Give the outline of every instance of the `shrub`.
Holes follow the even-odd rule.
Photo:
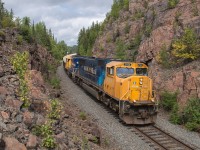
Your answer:
[[[23,105],[24,107],[28,107],[30,104],[28,94],[29,96],[29,91],[27,81],[25,79],[25,74],[27,73],[28,67],[28,62],[29,54],[28,52],[24,52],[22,53],[18,52],[11,58],[11,62],[12,64],[14,69],[19,77],[20,84],[19,91],[19,95],[22,102],[23,100]]]
[[[110,43],[112,40],[111,35],[107,35],[106,40],[107,43]]]
[[[127,12],[129,9],[129,0],[124,0],[124,8]]]
[[[50,65],[50,64],[46,62],[45,65],[45,66],[50,73],[56,73],[56,69],[57,69],[56,65]]]
[[[34,134],[38,136],[43,136],[44,137],[50,135],[54,134],[53,133],[52,128],[50,123],[45,123],[47,124],[39,125],[35,126],[32,131],[33,131]]]
[[[91,140],[93,143],[98,144],[99,144],[100,141],[99,140],[95,135]]]
[[[53,99],[52,101],[51,99],[51,104],[50,113],[49,111],[48,117],[51,119],[59,119],[60,117],[60,113],[62,109],[62,107],[58,100],[57,99]]]
[[[133,20],[137,20],[143,17],[144,17],[144,12],[142,10],[138,9],[138,11],[137,9],[133,16]]]
[[[181,117],[178,112],[179,110],[178,103],[175,103],[173,106],[172,110],[170,114],[170,120],[169,118],[170,122],[172,122],[174,124],[180,124],[181,122]]]
[[[20,29],[20,34],[22,35],[23,39],[29,43],[33,42],[32,41],[31,31],[29,27],[27,26],[22,26]]]
[[[4,16],[1,22],[2,24],[3,29],[4,28],[9,27],[14,27],[15,25],[11,17],[7,16]]]
[[[174,29],[177,29],[178,26],[181,26],[181,23],[179,19],[181,15],[182,15],[180,11],[177,11],[175,15],[175,20],[173,24]]]
[[[200,124],[199,124],[195,122],[187,122],[185,125],[188,130],[193,131],[200,131]]]
[[[49,148],[54,148],[56,147],[56,143],[55,140],[52,135],[53,133],[52,126],[52,122],[48,122],[48,123],[42,125],[38,125],[34,127],[32,131],[35,135],[44,137],[42,141],[42,146]]]
[[[129,49],[138,49],[139,46],[141,42],[141,37],[142,39],[141,33],[140,33],[136,34],[136,35],[133,39],[130,45],[129,44]]]
[[[60,80],[55,76],[50,79],[50,83],[53,87],[54,88],[59,89],[60,87]]]
[[[146,23],[144,32],[145,36],[149,37],[151,34],[153,28],[151,24],[147,24]]]
[[[47,148],[55,148],[56,147],[56,143],[54,138],[50,135],[49,135],[43,139],[42,142],[42,146],[46,147]]]
[[[196,34],[195,33],[193,29],[187,28],[185,28],[183,36],[179,39],[175,40],[172,44],[172,54],[176,57],[185,60],[194,60],[200,57],[200,44],[198,43],[198,39]]]
[[[116,43],[116,57],[120,59],[124,60],[126,56],[125,55],[126,46],[123,42],[122,40],[117,40]]]
[[[124,29],[125,34],[128,34],[130,30],[130,28],[131,26],[127,23]]]
[[[200,99],[196,98],[192,98],[194,99],[190,99],[186,107],[183,112],[186,125],[186,129],[187,128],[190,130],[196,130],[200,129]]]
[[[155,8],[153,6],[152,11],[153,20],[155,20],[155,19],[157,15]]]
[[[84,150],[89,150],[90,148],[89,147],[89,143],[87,142],[89,142],[87,138],[84,136],[82,139],[81,149]]]
[[[162,93],[161,94],[161,105],[165,110],[170,111],[172,110],[175,104],[177,104],[177,92],[173,93],[171,93],[166,91]]]
[[[158,55],[157,55],[156,59],[158,62],[159,63],[165,68],[170,68],[172,64],[169,60],[170,60],[171,56],[169,52],[168,52],[165,44],[164,44],[161,49]]]
[[[168,8],[170,8],[171,9],[176,7],[176,6],[179,2],[179,0],[168,0]]]
[[[114,43],[119,36],[120,36],[120,32],[118,28],[113,32],[113,41]]]
[[[101,44],[100,46],[100,51],[103,52],[104,50],[104,48]]]
[[[108,138],[104,138],[103,142],[106,147],[108,147],[110,144],[110,142]]]
[[[23,38],[21,35],[18,35],[17,38],[17,44],[22,44]]]
[[[0,30],[0,37],[5,37],[5,35],[4,31]]]

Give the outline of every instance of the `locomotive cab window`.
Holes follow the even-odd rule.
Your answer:
[[[134,73],[134,69],[132,68],[124,68],[121,67],[117,68],[117,76],[120,78],[126,78],[133,75]]]
[[[114,67],[109,67],[111,68],[107,68],[107,74],[110,75],[114,75]]]
[[[147,70],[147,68],[136,68],[136,75],[141,76],[147,76],[148,75]]]

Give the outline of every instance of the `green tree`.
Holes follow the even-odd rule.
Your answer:
[[[4,4],[1,0],[0,2],[0,28],[13,27],[15,26],[13,19],[13,13],[12,8],[10,12],[4,8]]]
[[[95,23],[93,22],[91,26],[91,27],[87,28],[89,29],[82,28],[79,33],[78,38],[78,53],[82,55],[92,56],[92,49],[96,39],[98,36],[100,32],[101,28],[101,24],[97,22]]]
[[[185,60],[194,60],[200,57],[200,44],[199,44],[197,36],[193,29],[187,28],[184,31],[184,33],[181,38],[180,38],[176,40],[172,43],[172,54],[176,57]]]
[[[30,43],[32,42],[31,29],[30,18],[28,17],[24,17],[21,22],[20,27],[20,32],[23,37],[23,39]]]
[[[125,59],[125,53],[126,47],[124,43],[122,42],[124,41],[118,40],[116,42],[116,57],[123,60]]]
[[[2,28],[2,21],[5,13],[4,4],[2,1],[3,0],[0,0],[0,28]]]

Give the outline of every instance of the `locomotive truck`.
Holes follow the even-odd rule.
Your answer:
[[[158,109],[158,103],[155,99],[154,92],[152,88],[152,80],[148,76],[148,68],[145,64],[141,63],[136,63],[127,61],[123,61],[106,58],[105,59],[101,58],[87,57],[80,56],[73,54],[71,54],[64,57],[63,58],[64,69],[68,72],[66,73],[71,77],[74,82],[78,84],[92,95],[109,107],[118,113],[121,120],[127,124],[138,124],[142,125],[147,124],[154,124],[156,120]]]

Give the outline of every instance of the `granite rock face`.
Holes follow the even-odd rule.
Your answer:
[[[35,148],[39,145],[34,135],[31,134],[31,128],[37,123],[39,124],[38,120],[42,119],[44,124],[45,110],[39,112],[38,109],[34,109],[22,108],[23,103],[20,99],[19,93],[18,92],[20,83],[19,78],[15,71],[13,69],[10,59],[17,51],[21,52],[24,50],[28,50],[30,55],[29,60],[29,69],[36,69],[34,70],[30,70],[27,76],[28,86],[30,91],[29,98],[32,103],[32,107],[36,103],[40,103],[40,106],[44,106],[49,105],[47,100],[50,99],[48,91],[46,89],[45,85],[41,71],[46,72],[45,68],[44,61],[53,61],[53,59],[47,50],[38,45],[31,45],[25,42],[21,43],[22,44],[17,43],[18,30],[14,28],[12,29],[7,28],[3,30],[5,34],[4,40],[0,40],[0,122],[1,134],[0,149],[10,150],[14,149],[25,150],[28,148]],[[32,50],[35,53],[31,53]]]
[[[61,91],[58,89],[52,89],[49,85],[45,83],[44,76],[48,79],[49,74],[48,69],[48,65],[54,64],[55,60],[46,49],[39,45],[33,43],[29,44],[24,41],[21,43],[17,43],[17,35],[19,35],[19,31],[15,28],[11,29],[7,28],[8,29],[4,29],[5,37],[0,38],[0,132],[0,150],[15,150],[38,149],[45,149],[42,145],[43,137],[34,135],[33,128],[38,125],[44,125],[48,120],[48,114],[50,111],[51,103],[50,105],[50,100],[56,98],[61,98]],[[78,118],[80,111],[81,110],[77,111],[73,105],[72,106],[68,104],[65,97],[63,101],[64,106],[60,118],[55,121],[52,126],[54,132],[52,136],[54,137],[57,144],[57,147],[54,149],[81,149],[82,144],[82,140],[78,140],[78,144],[74,139],[77,135],[77,139],[82,139],[81,135],[88,136],[90,129],[83,121]],[[29,98],[31,104],[29,108],[24,108],[23,103],[20,99],[19,91],[20,83],[19,77],[13,69],[10,59],[16,52],[22,52],[25,50],[29,52],[29,56],[28,71],[25,77],[28,86],[29,92]],[[91,148],[94,149],[101,149],[99,145],[93,140]],[[93,136],[100,136],[100,131],[96,126],[96,134]]]

